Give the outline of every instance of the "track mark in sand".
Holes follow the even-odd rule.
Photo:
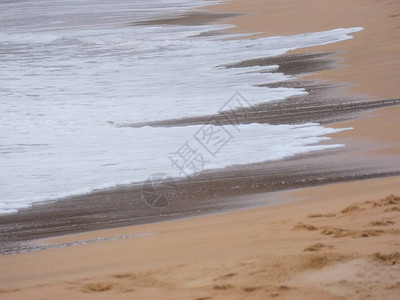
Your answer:
[[[376,201],[367,201],[360,203],[354,203],[341,210],[339,213],[327,213],[329,214],[313,213],[308,215],[307,218],[335,217],[339,214],[345,215],[358,213],[367,209],[383,207],[388,206],[393,206],[384,210],[386,211],[384,212],[400,211],[400,207],[396,206],[400,204],[400,196],[392,195],[387,197]]]
[[[218,290],[224,290],[233,289],[234,287],[233,285],[229,284],[223,284],[219,285],[215,285],[214,284],[213,289]]]
[[[326,214],[316,213],[309,214],[307,217],[312,218],[333,217],[338,215],[345,216],[353,216],[369,209],[383,208],[389,206],[384,212],[395,212],[400,211],[398,204],[400,204],[400,196],[391,195],[387,197],[376,201],[367,201],[360,203],[354,203],[343,209],[337,214],[333,213]],[[371,229],[353,230],[340,228],[332,226],[319,227],[321,234],[331,236],[336,238],[345,237],[351,237],[355,238],[377,236],[384,234],[400,234],[400,229],[395,229],[383,230]],[[389,218],[385,218],[369,223],[370,226],[387,226],[396,224]],[[295,230],[317,230],[318,227],[308,224],[299,223],[292,228]],[[303,250],[306,251],[316,251],[319,249],[311,246]]]
[[[102,281],[94,282],[86,282],[89,280],[84,280],[73,282],[68,283],[72,285],[77,285],[81,286],[81,291],[85,293],[97,293],[106,292],[111,290],[115,290],[122,293],[129,293],[134,291],[133,286],[145,286],[147,285],[141,281],[146,281],[147,278],[142,278],[137,275],[133,273],[120,273],[118,274],[110,275]]]
[[[326,245],[322,243],[317,243],[312,245],[311,245],[307,247],[302,251],[307,252],[311,252],[318,251],[324,249],[332,249],[335,247],[331,245]]]
[[[136,275],[134,274],[128,273],[124,273],[126,274],[116,274],[111,276],[118,279],[136,279]]]
[[[323,268],[334,263],[346,261],[350,259],[350,257],[346,255],[330,253],[312,253],[305,255],[300,258],[300,270],[319,269]]]
[[[279,296],[281,294],[277,293],[271,293],[270,296],[274,298]]]
[[[20,291],[20,289],[12,289],[4,290],[0,289],[0,294],[11,293]]]
[[[243,291],[248,292],[255,292],[255,291],[263,289],[265,287],[259,286],[246,286],[242,288]]]
[[[111,290],[113,288],[113,284],[112,283],[104,282],[100,282],[96,283],[90,283],[85,285],[82,290],[84,291],[82,292],[103,292]]]
[[[310,214],[306,217],[309,218],[316,218],[323,217],[323,214],[315,213],[317,214]]]
[[[220,280],[223,279],[221,280],[225,279],[229,279],[239,274],[235,273],[229,273],[227,274],[222,276],[214,279],[214,281]]]
[[[292,290],[293,288],[283,285],[276,287],[270,287],[270,288],[263,286],[246,286],[242,288],[244,292],[248,293],[255,292],[261,290],[262,290],[268,293],[271,298],[274,298],[279,296],[284,292],[286,292]]]
[[[296,224],[293,228],[293,230],[307,230],[311,231],[318,230],[318,228],[316,226],[308,224],[306,224],[299,222],[301,223]]]
[[[400,262],[400,253],[398,252],[396,252],[388,254],[382,254],[379,252],[377,252],[373,254],[372,257],[374,260],[386,265],[392,265],[399,264]]]
[[[277,287],[273,287],[272,290],[269,291],[270,292],[269,295],[271,298],[274,298],[279,296],[285,292],[288,292],[295,289],[285,285],[281,285]],[[266,291],[268,291],[269,290],[267,288]]]
[[[324,214],[316,213],[314,214],[310,214],[306,217],[309,218],[319,218],[323,217],[328,218],[334,217],[337,215],[333,213]]]
[[[362,210],[364,209],[362,207],[361,209],[358,205],[354,204],[351,204],[351,205],[345,208],[340,212],[343,214],[347,214],[361,211]]]
[[[389,220],[382,220],[380,221],[375,221],[370,223],[371,226],[383,226],[394,225],[395,223],[393,221]]]
[[[354,238],[363,237],[378,236],[384,233],[384,231],[382,230],[351,230],[333,227],[329,226],[325,227],[321,230],[321,234],[326,235],[331,235],[336,238],[343,237],[347,237],[349,236]]]
[[[391,289],[399,289],[400,291],[400,281],[396,283],[388,286],[385,288],[390,290]]]
[[[373,207],[378,207],[394,205],[400,204],[400,196],[391,195],[383,199],[376,201],[368,201],[365,203],[371,203]]]
[[[282,285],[277,288],[282,291],[287,291],[293,289],[291,287],[283,285]]]
[[[321,233],[325,235],[331,235],[335,237],[342,237],[347,236],[350,234],[350,230],[341,229],[341,228],[330,227],[328,226],[321,230]]]
[[[400,211],[400,207],[395,206],[395,207],[388,208],[383,211],[385,212],[399,212]]]

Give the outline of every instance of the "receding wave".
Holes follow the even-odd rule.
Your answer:
[[[145,122],[216,114],[236,92],[240,92],[248,106],[274,101],[282,101],[286,98],[307,93],[303,89],[258,87],[263,84],[288,80],[291,76],[280,73],[277,65],[231,69],[226,66],[246,60],[279,55],[294,49],[336,42],[352,38],[350,34],[362,28],[346,28],[282,37],[235,40],[233,34],[207,35],[201,33],[230,28],[232,25],[145,25],[131,26],[131,21],[174,15],[207,4],[206,1],[135,1],[86,1],[82,4],[71,0],[54,3],[50,1],[25,1],[1,3],[0,16],[5,18],[1,25],[0,46],[2,65],[0,72],[1,131],[0,136],[0,163],[2,170],[0,177],[0,213],[12,212],[36,202],[89,192],[95,189],[142,181],[151,173],[166,172],[175,177],[187,175],[173,165],[170,158],[183,145],[190,140],[204,157],[202,170],[280,159],[302,153],[344,146],[329,143],[318,144],[328,139],[322,136],[341,130],[322,127],[318,124],[282,125],[257,124],[226,126],[222,130],[231,131],[229,141],[215,155],[211,155],[194,137],[203,127],[199,125],[165,128],[121,128],[114,124]],[[20,10],[28,6],[30,11],[23,19]]]

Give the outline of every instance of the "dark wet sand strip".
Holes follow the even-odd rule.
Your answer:
[[[165,208],[155,208],[147,204],[142,197],[142,184],[95,192],[91,194],[73,197],[63,200],[41,204],[35,204],[32,208],[20,210],[18,214],[0,216],[0,253],[9,254],[38,248],[30,244],[20,243],[36,239],[86,231],[157,222],[257,206],[275,204],[265,193],[337,182],[400,175],[400,161],[396,163],[384,157],[374,161],[363,155],[352,156],[359,151],[359,144],[350,147],[297,156],[291,159],[281,161],[233,167],[222,170],[204,172],[188,180],[177,181],[177,194],[173,202]]]
[[[333,102],[329,96],[324,94],[324,91],[336,89],[336,87],[328,85],[317,85],[311,84],[302,86],[309,94],[305,96],[301,96],[290,98],[282,102],[276,102],[258,105],[250,108],[224,112],[218,114],[195,117],[148,122],[143,122],[131,124],[120,124],[119,127],[128,127],[137,128],[146,126],[157,127],[170,127],[196,125],[211,124],[216,126],[246,124],[256,123],[276,125],[283,124],[298,124],[312,122],[316,122],[322,124],[326,124],[347,121],[353,119],[363,112],[375,109],[396,105],[400,105],[400,99],[395,99],[368,101],[348,101],[342,99],[342,103],[338,101]],[[284,84],[289,87],[291,83]]]
[[[148,21],[134,22],[130,23],[131,26],[155,26],[168,25],[175,26],[173,25],[188,26],[198,26],[218,21],[222,19],[230,18],[235,17],[242,15],[243,14],[231,13],[214,13],[209,11],[203,10],[196,10],[195,12],[187,13],[189,14],[179,15],[175,17]]]

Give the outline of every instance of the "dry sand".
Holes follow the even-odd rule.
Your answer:
[[[400,197],[385,197],[399,191],[400,177],[389,178],[331,185],[285,193],[287,197],[302,201],[278,206],[214,216],[93,232],[50,240],[47,243],[59,243],[139,233],[152,233],[153,235],[123,240],[102,242],[73,247],[0,257],[0,299],[108,299],[112,297],[119,299],[263,299],[271,297],[340,299],[341,297],[395,299],[400,295]]]
[[[400,98],[400,1],[388,0],[298,0],[294,1],[290,0],[269,1],[261,0],[239,0],[231,3],[212,7],[216,11],[234,13],[243,12],[249,15],[228,20],[243,32],[263,32],[262,36],[298,34],[347,27],[362,27],[366,29],[355,34],[355,39],[308,49],[301,49],[296,52],[312,51],[341,52],[339,56],[343,59],[342,64],[348,67],[320,72],[313,77],[338,82],[346,82],[354,85],[351,90],[377,99],[392,98]]]
[[[70,236],[46,242],[59,243],[141,233],[152,233],[147,236],[23,254],[0,257],[0,299],[108,299],[112,297],[119,299],[255,299],[278,298],[330,299],[359,298],[398,299],[400,295],[400,199],[389,194],[400,194],[400,176],[330,185],[286,193],[284,197],[291,197],[300,201],[285,205],[201,218],[115,229]],[[214,8],[221,11],[240,12],[257,12],[257,14],[233,19],[243,32],[264,32],[268,35],[280,35],[325,30],[339,27],[362,26],[366,30],[355,35],[356,39],[322,47],[313,48],[309,51],[342,51],[344,68],[327,71],[313,75],[319,78],[354,83],[353,91],[369,95],[371,99],[399,97],[399,41],[400,3],[396,1],[305,0],[289,1],[236,0],[233,4]],[[339,134],[340,139],[363,138],[388,146],[371,155],[398,155],[399,151],[399,108],[394,107],[373,112],[368,118],[337,125],[355,127],[355,131]]]

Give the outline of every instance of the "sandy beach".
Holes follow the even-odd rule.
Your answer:
[[[288,197],[298,202],[266,208],[199,218],[93,232],[44,241],[51,244],[93,240],[99,238],[146,234],[128,239],[91,243],[86,245],[1,257],[0,293],[1,299],[71,299],[133,299],[261,299],[277,297],[284,299],[316,299],[371,298],[397,299],[400,291],[399,215],[400,197],[386,196],[398,192],[399,177],[349,183],[343,183],[287,192],[281,197]]]
[[[351,146],[345,151],[315,158],[312,154],[284,164],[277,162],[269,167],[279,169],[285,167],[287,172],[281,177],[291,182],[289,190],[266,194],[261,187],[256,195],[239,194],[242,198],[251,197],[258,208],[179,220],[74,234],[31,242],[52,246],[53,249],[0,257],[0,299],[7,299],[202,299],[366,299],[397,299],[400,295],[400,176],[386,176],[396,171],[400,156],[400,107],[396,105],[358,114],[356,120],[333,122],[336,118],[328,118],[326,123],[333,127],[353,127],[353,130],[333,135],[334,141]],[[295,51],[291,54],[328,52],[336,61],[335,67],[322,70],[315,69],[298,80],[305,82],[316,82],[335,87],[328,93],[340,93],[340,97],[355,97],[370,101],[400,99],[400,4],[393,1],[345,1],[311,0],[289,1],[236,0],[231,3],[209,7],[214,12],[231,14],[235,17],[222,20],[238,26],[235,31],[261,33],[254,36],[288,35],[346,27],[362,26],[364,30],[354,35],[354,39],[329,45]],[[309,180],[310,185],[325,184],[307,189],[289,176],[306,181],[294,170],[303,168],[315,170]],[[267,190],[281,190],[284,183],[277,175]],[[207,182],[199,180],[199,191],[207,190]],[[222,211],[240,207],[230,207],[221,201]],[[369,178],[378,176],[372,172],[376,167],[383,178]],[[266,198],[272,199],[268,207],[261,207]],[[227,176],[236,173],[233,168],[222,175]],[[55,231],[37,236],[55,236]],[[113,224],[124,224],[122,217]],[[346,180],[354,180],[342,183],[326,183]],[[200,211],[205,207],[200,205],[194,208]],[[155,215],[153,221],[164,221]],[[79,205],[85,199],[75,199]],[[219,190],[215,189],[207,192],[211,194]],[[27,219],[37,216],[27,214]],[[341,166],[348,164],[348,170]]]

